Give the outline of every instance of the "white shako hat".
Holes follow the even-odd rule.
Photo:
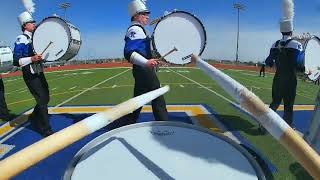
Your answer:
[[[29,12],[26,11],[22,13],[18,16],[18,20],[21,26],[22,26],[26,23],[31,22],[35,22],[35,20],[34,20]]]
[[[146,4],[146,0],[133,0],[129,5],[128,10],[131,17],[132,17],[137,14],[140,13],[144,12],[146,13],[150,13],[150,12],[147,8],[145,4]]]
[[[280,21],[280,32],[292,32],[293,30],[293,19],[286,18],[282,18]]]

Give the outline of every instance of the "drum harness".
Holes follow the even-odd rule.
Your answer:
[[[43,67],[44,67],[42,62],[38,62],[40,61],[36,62],[33,62],[30,64],[32,68],[34,71],[34,73],[40,74],[40,72],[43,72]],[[29,40],[27,41],[31,41],[30,37],[26,34],[22,34]]]
[[[277,59],[279,59],[281,55],[287,55],[286,51],[284,50],[285,48],[293,39],[288,39],[288,40],[281,42],[281,40],[276,41],[275,46],[279,51],[278,56],[277,54]],[[280,61],[278,61],[277,65],[279,66],[281,65]]]

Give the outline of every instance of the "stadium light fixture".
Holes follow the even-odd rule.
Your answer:
[[[63,2],[65,3],[60,3],[59,6],[61,9],[64,9],[64,19],[67,20],[67,8],[70,8],[71,7],[71,3],[67,2]]]
[[[240,10],[244,11],[245,10],[245,6],[239,3],[235,3],[234,2],[233,7],[238,10],[237,11],[238,17],[237,15],[238,20],[237,23],[238,21],[237,32],[237,39],[236,54],[236,59],[235,61],[236,63],[239,62],[239,34],[240,18]]]

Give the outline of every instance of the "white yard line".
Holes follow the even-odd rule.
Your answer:
[[[170,71],[175,73],[187,79],[195,84],[196,84],[201,87],[213,93],[219,97],[230,103],[235,104],[237,103],[235,103],[229,99],[213,90],[208,88],[208,87],[205,86],[190,78],[186,76],[185,76],[182,74],[178,72],[174,71],[171,69],[170,70]]]
[[[90,90],[91,90],[104,83],[110,80],[123,74],[127,72],[132,69],[129,68],[124,71],[113,76],[102,81],[87,89],[86,89],[83,91],[70,98],[55,106],[54,107],[54,108],[59,107],[69,102],[83,94]],[[7,134],[11,133],[11,134],[1,140],[0,139],[0,144],[4,142],[15,134],[21,131],[27,126],[31,123],[27,122],[21,127],[17,129],[13,129],[1,135],[0,138],[6,135]],[[3,125],[5,125],[11,122],[8,122]],[[29,110],[32,111],[32,110],[33,109]]]
[[[102,84],[103,84],[108,81],[125,73],[129,71],[130,70],[132,69],[126,69],[126,70],[120,73],[116,74],[116,75],[106,79],[99,83],[98,83],[91,87],[87,89],[86,89],[78,94],[70,98],[55,106],[56,107],[60,107],[60,106],[65,104],[69,102],[83,94],[86,93],[86,92],[91,90]]]
[[[76,86],[72,86],[74,87],[69,88],[69,90],[72,90],[78,87]]]
[[[11,94],[15,92],[18,92],[22,90],[27,89],[27,87],[24,87],[10,92],[4,94]]]
[[[126,69],[131,67],[107,67],[105,68],[93,68],[77,69],[71,69],[63,70],[51,71],[45,72],[46,74],[57,73],[69,72],[80,71],[96,70],[103,70],[110,69],[108,70],[113,69]]]
[[[26,92],[28,90],[26,89],[18,92],[19,94],[22,93]]]

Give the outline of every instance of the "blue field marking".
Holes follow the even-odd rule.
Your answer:
[[[29,168],[12,179],[18,180],[29,179],[35,180],[42,179],[51,180],[61,179],[67,167],[76,153],[86,144],[93,139],[98,136],[108,131],[108,126],[95,132],[73,144],[60,151],[41,161],[35,165]],[[33,131],[29,125],[24,129],[13,136],[3,143],[6,144],[14,144],[16,148],[13,149],[3,157],[3,159],[26,147],[29,145],[41,140],[41,136],[37,133]],[[54,131],[58,131],[79,121],[94,114],[56,114],[50,116],[50,123]],[[191,121],[187,114],[180,112],[174,112],[169,114],[171,118],[176,121],[182,121],[186,123],[191,123]],[[137,122],[146,122],[154,119],[152,113],[142,113],[139,118]]]
[[[297,130],[303,134],[305,134],[307,131],[308,126],[311,120],[314,109],[311,105],[295,105],[293,117],[293,121],[292,126],[293,127]],[[245,114],[250,117],[250,120],[252,120],[257,123],[259,123],[252,115],[240,108],[240,106],[235,106],[235,105],[230,103],[230,105],[234,107],[239,111]],[[278,113],[281,118],[283,115],[283,110],[277,110],[277,115]],[[303,109],[299,109],[299,106],[310,106],[310,108]]]
[[[314,110],[301,110],[297,111],[294,111],[294,118],[292,126],[296,128],[296,130],[297,130],[303,134],[305,134],[307,132],[309,123],[310,123],[312,116]],[[283,114],[283,111],[282,110],[277,112],[282,118]]]
[[[271,173],[277,172],[277,169],[275,165],[273,165],[271,161],[265,156],[254,146],[243,136],[240,133],[240,132],[235,129],[234,130],[230,128],[232,126],[225,121],[223,119],[220,115],[207,105],[203,104],[210,112],[210,113],[218,119],[227,129],[227,131],[228,131],[240,141],[240,144],[244,146],[252,155],[256,155],[260,157],[260,159],[264,161],[265,164]],[[245,111],[243,112],[247,114],[247,112]],[[232,105],[234,106],[233,103]]]

